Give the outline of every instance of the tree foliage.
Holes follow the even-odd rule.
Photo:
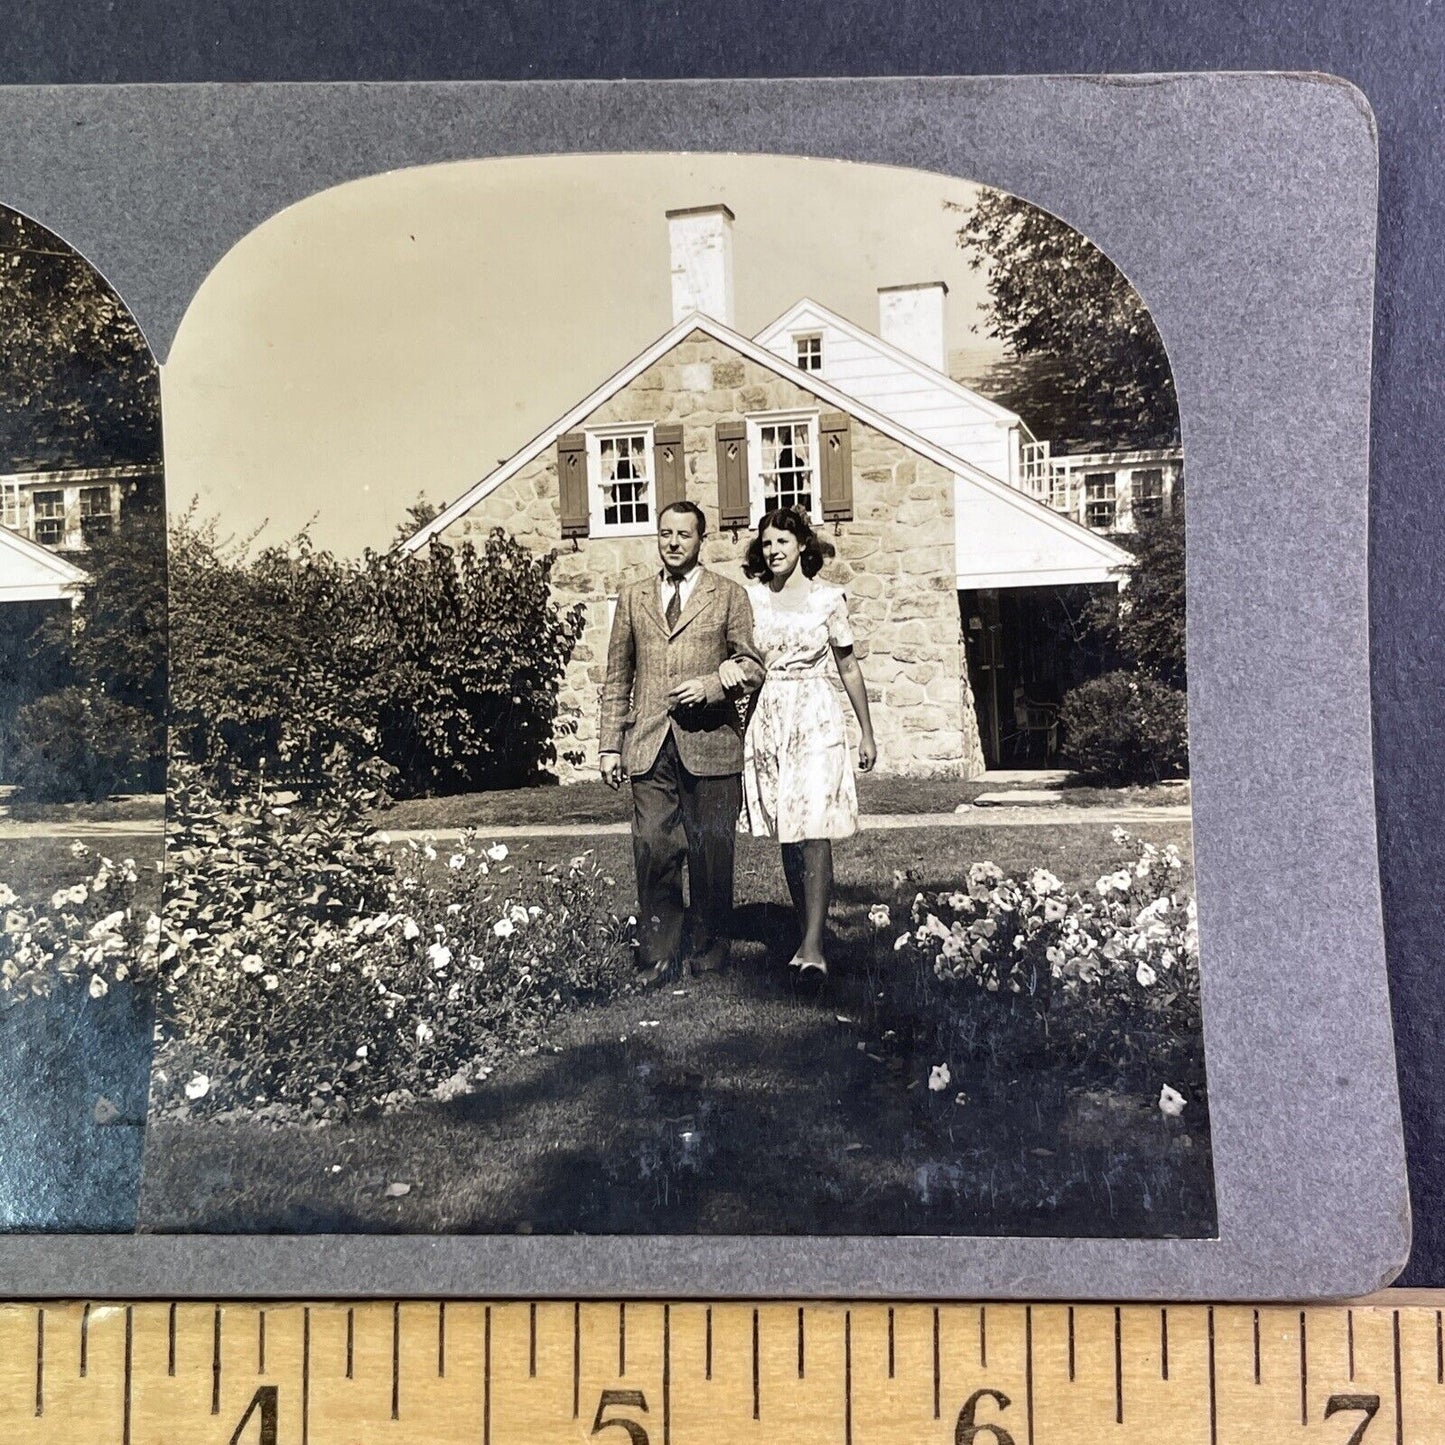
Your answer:
[[[94,465],[121,462],[158,462],[162,453],[158,372],[142,332],[122,300],[92,265],[46,227],[0,205],[0,459],[12,470],[67,464]]]
[[[1177,501],[1174,513],[1142,523],[1137,532],[1125,539],[1134,560],[1125,570],[1127,587],[1098,597],[1088,618],[1094,631],[1133,668],[1167,686],[1183,690],[1187,685],[1186,626],[1185,522],[1182,506]]]
[[[1057,449],[1125,449],[1178,446],[1180,433],[1174,382],[1163,342],[1144,302],[1117,266],[1087,238],[1053,215],[1011,194],[989,190],[982,193],[956,234],[974,269],[984,269],[989,298],[984,310],[986,333],[1005,342],[1010,358],[1027,364],[1013,367],[1011,406]],[[1042,383],[1057,433],[1030,415],[1029,388]]]
[[[203,769],[208,784],[234,796],[263,774],[305,787],[321,779],[385,775],[389,791],[400,796],[513,786],[532,781],[556,758],[553,736],[561,677],[582,627],[581,608],[563,612],[549,595],[550,557],[537,557],[498,529],[478,552],[471,544],[345,561],[315,548],[306,535],[251,556],[188,515],[171,528],[171,718],[177,746]]]

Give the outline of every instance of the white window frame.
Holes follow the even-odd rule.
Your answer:
[[[811,330],[791,333],[794,353],[793,360],[800,370],[812,375],[821,375],[823,363],[823,333],[819,330]],[[805,341],[817,341],[817,367],[802,367],[801,345]]]
[[[1116,530],[1120,520],[1120,489],[1118,469],[1100,469],[1084,472],[1080,491],[1083,522],[1090,530],[1104,532]],[[1110,520],[1107,524],[1090,521],[1091,507],[1106,504],[1110,507]],[[1107,495],[1090,497],[1090,481],[1107,479],[1109,488]]]
[[[776,412],[750,414],[746,416],[750,512],[752,525],[756,527],[766,510],[762,469],[762,427],[786,423],[807,425],[812,463],[811,519],[816,527],[823,523],[820,435],[820,412],[816,410],[789,410]]]
[[[650,423],[624,423],[588,428],[585,432],[588,470],[589,534],[594,537],[638,537],[656,535],[657,527],[654,424]],[[605,520],[605,499],[602,469],[602,440],[639,436],[644,438],[643,452],[646,466],[646,484],[645,495],[649,516],[649,521],[608,524]]]

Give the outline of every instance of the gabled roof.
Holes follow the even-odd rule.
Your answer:
[[[398,550],[414,553],[546,450],[558,437],[574,427],[691,334],[698,330],[856,419],[1031,516],[1035,520],[1093,548],[1109,567],[1128,564],[1130,555],[1069,518],[994,478],[989,474],[811,373],[804,373],[764,347],[701,312],[691,312],[586,397],[543,430],[503,464],[485,476],[400,545]]]
[[[71,597],[88,579],[86,573],[64,558],[7,527],[0,527],[0,602],[50,600]]]
[[[954,395],[957,399],[985,412],[1002,425],[1019,425],[1023,422],[1020,416],[956,381],[948,375],[810,298],[805,297],[760,331],[754,339],[765,346],[782,334],[791,331],[809,316],[841,330],[856,341],[908,370],[921,379]]]

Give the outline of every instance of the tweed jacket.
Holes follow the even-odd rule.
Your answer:
[[[624,770],[630,775],[646,773],[653,765],[670,729],[683,764],[694,776],[720,776],[742,772],[743,725],[737,704],[738,692],[729,696],[717,674],[726,659],[737,658],[749,676],[744,693],[760,687],[764,670],[753,641],[751,606],[743,587],[704,568],[673,630],[669,631],[661,609],[656,572],[626,586],[619,594],[610,637],[600,720],[600,752],[620,753]],[[670,710],[667,695],[676,684],[699,678],[707,688],[706,702]]]

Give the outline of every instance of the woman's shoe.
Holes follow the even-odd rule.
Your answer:
[[[792,961],[798,968],[800,977],[805,977],[811,975],[821,978],[826,977],[828,973],[827,965],[825,960],[801,960],[796,958]]]

